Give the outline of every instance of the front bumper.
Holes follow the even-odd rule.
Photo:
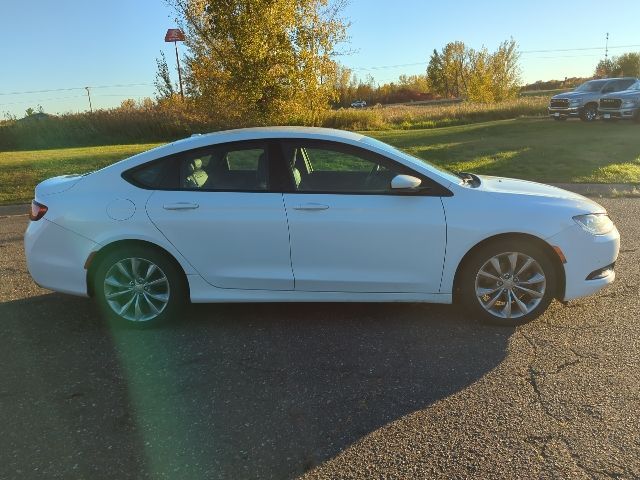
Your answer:
[[[640,108],[634,107],[635,108],[614,109],[599,109],[598,111],[600,116],[604,119],[608,119],[612,118],[619,119],[634,119],[638,115]]]
[[[581,107],[569,107],[565,108],[561,107],[548,107],[548,112],[550,117],[565,117],[563,118],[570,117],[579,117],[581,112]]]
[[[87,284],[86,277],[87,273],[83,266],[90,252],[96,249],[98,245],[94,242],[86,238],[43,218],[40,220],[30,222],[24,237],[24,244],[28,270],[34,281],[41,287],[60,292],[76,295],[87,296]]]
[[[593,294],[615,280],[615,273],[612,266],[617,258],[620,245],[620,236],[618,231],[615,227],[612,231],[605,235],[591,235],[576,224],[547,239],[549,244],[560,248],[566,257],[566,261],[564,265],[566,283],[563,300],[567,301]],[[610,266],[603,275],[594,275],[594,273]]]

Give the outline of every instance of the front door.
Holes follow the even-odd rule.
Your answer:
[[[403,292],[438,293],[440,285],[446,244],[446,225],[443,206],[439,196],[393,192],[390,186],[391,180],[397,173],[407,174],[405,167],[383,157],[379,159],[371,152],[330,142],[312,142],[302,140],[283,142],[284,155],[291,168],[295,191],[283,194],[291,236],[291,254],[296,290],[308,291],[361,292]]]

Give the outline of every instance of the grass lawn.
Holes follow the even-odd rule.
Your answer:
[[[549,119],[520,119],[480,123],[469,125],[423,130],[391,130],[366,133],[394,145],[418,157],[452,170],[461,170],[484,174],[505,176],[547,182],[626,183],[640,183],[640,125],[629,122],[588,124],[578,121],[556,122]],[[0,152],[0,203],[12,203],[28,201],[33,197],[33,188],[39,181],[55,175],[91,171],[157,145],[144,144],[31,151]]]

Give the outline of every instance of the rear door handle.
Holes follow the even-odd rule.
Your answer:
[[[329,206],[327,205],[315,203],[306,203],[304,204],[298,205],[293,208],[296,210],[308,211],[325,210],[329,208]]]
[[[177,202],[179,203],[166,204],[162,206],[166,210],[187,210],[196,209],[200,206],[198,204],[186,202]]]

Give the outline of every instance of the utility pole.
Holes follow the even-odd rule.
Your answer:
[[[605,54],[605,63],[608,59],[608,46],[609,34],[607,31],[606,36]]]
[[[174,42],[176,57],[177,66],[179,79],[180,94],[182,99],[184,99],[183,88],[181,76],[181,72],[179,58],[177,43],[177,41],[174,41]]]
[[[89,86],[85,87],[85,88],[87,92],[89,103],[90,109],[91,114],[92,112],[92,104],[90,94],[90,88]]]
[[[181,76],[181,72],[179,58],[177,43],[179,41],[184,41],[185,39],[184,33],[179,29],[168,29],[165,38],[165,42],[174,42],[176,58],[179,80],[180,92],[181,98],[184,99],[183,89]]]

